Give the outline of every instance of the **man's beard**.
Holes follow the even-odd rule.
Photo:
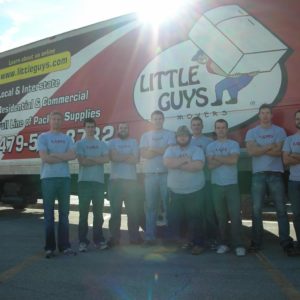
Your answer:
[[[185,147],[189,145],[190,141],[190,138],[188,141],[184,142],[179,142],[177,139],[177,144],[181,147]]]
[[[127,138],[129,134],[127,133],[123,133],[119,132],[118,135],[119,138],[122,139],[126,139]]]

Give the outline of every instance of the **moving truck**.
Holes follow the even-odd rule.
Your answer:
[[[84,136],[82,121],[88,117],[96,118],[97,126],[96,136],[105,141],[114,137],[119,122],[129,122],[131,135],[139,140],[142,133],[150,128],[150,113],[155,110],[161,110],[165,115],[165,128],[175,131],[179,125],[189,125],[192,117],[199,116],[203,119],[205,134],[212,135],[214,121],[220,118],[228,120],[230,131],[230,137],[237,140],[242,148],[240,163],[240,182],[242,193],[249,193],[251,168],[250,159],[246,153],[244,139],[247,130],[257,124],[258,107],[265,102],[274,106],[274,123],[285,128],[289,135],[295,131],[293,113],[300,108],[299,86],[300,54],[300,2],[292,0],[220,0],[216,1],[200,0],[187,3],[176,16],[157,26],[142,22],[135,14],[125,15],[38,41],[0,54],[0,160],[1,202],[12,204],[16,208],[22,208],[35,201],[40,195],[39,179],[40,161],[37,151],[37,138],[40,133],[49,130],[49,112],[56,110],[64,114],[64,131],[76,141]],[[70,163],[73,182],[75,187],[78,165],[75,160]],[[105,170],[109,176],[109,164]],[[144,166],[140,163],[139,172]]]

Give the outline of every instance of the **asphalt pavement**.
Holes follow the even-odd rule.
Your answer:
[[[0,238],[1,242],[0,253],[0,300],[21,299],[70,299],[74,300],[85,299],[148,299],[273,299],[300,299],[300,257],[287,257],[280,248],[277,235],[278,228],[276,222],[270,221],[264,221],[265,235],[265,245],[263,250],[255,254],[249,254],[244,257],[236,257],[233,252],[220,256],[210,249],[200,255],[194,256],[177,246],[160,243],[156,246],[147,248],[129,244],[126,225],[126,216],[122,215],[122,240],[120,246],[112,249],[101,251],[91,247],[87,253],[79,253],[75,256],[64,256],[59,254],[54,258],[45,260],[43,249],[43,214],[41,209],[38,205],[21,211],[16,211],[8,207],[0,207]],[[73,249],[78,249],[77,233],[78,229],[78,210],[72,210],[70,214],[70,230]],[[249,241],[251,221],[243,220],[243,229],[246,245]],[[108,235],[108,227],[109,213],[105,213],[104,234]],[[295,236],[292,225],[291,234]],[[88,224],[92,223],[91,215]]]

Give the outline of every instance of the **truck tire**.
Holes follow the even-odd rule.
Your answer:
[[[20,203],[16,204],[13,204],[12,207],[16,210],[24,210],[26,207],[27,206],[26,203]]]

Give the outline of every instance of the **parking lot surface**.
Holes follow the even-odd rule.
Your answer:
[[[249,254],[244,257],[236,257],[233,252],[220,256],[210,249],[200,255],[194,256],[175,245],[165,245],[161,243],[156,246],[146,248],[141,246],[128,244],[126,221],[126,216],[122,215],[122,242],[120,246],[112,249],[101,251],[91,247],[87,253],[79,253],[75,256],[68,256],[58,255],[51,259],[45,259],[43,249],[43,214],[41,206],[37,205],[22,211],[16,211],[8,207],[0,207],[0,238],[1,242],[0,253],[0,300],[21,299],[74,299],[190,299],[300,299],[300,257],[287,257],[280,248],[277,236],[277,222],[269,221],[264,221],[265,235],[265,248],[257,254]],[[70,228],[72,247],[77,250],[78,211],[73,209],[70,213]],[[243,220],[243,227],[246,245],[249,241],[251,221]],[[105,234],[108,235],[108,227],[109,213],[105,213]],[[290,233],[294,236],[292,225]],[[92,224],[92,215],[88,223]]]

